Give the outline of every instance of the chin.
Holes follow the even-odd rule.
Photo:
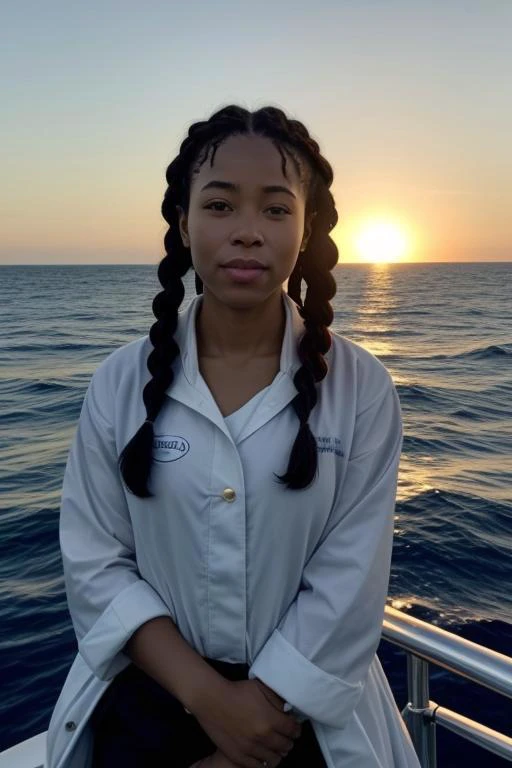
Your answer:
[[[270,287],[267,285],[263,290],[261,286],[253,285],[235,284],[219,287],[218,285],[212,288],[203,283],[203,287],[204,295],[207,301],[212,301],[216,304],[221,304],[234,309],[248,309],[262,304],[269,300],[274,295],[281,292],[285,287],[281,284]]]

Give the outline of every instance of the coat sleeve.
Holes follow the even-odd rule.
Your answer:
[[[301,588],[276,627],[254,659],[249,671],[249,679],[257,677],[286,700],[284,711],[295,710],[299,720],[309,718],[339,729],[346,726],[362,694],[369,668],[380,641],[390,575],[398,470],[403,438],[400,402],[391,377],[386,370],[387,380],[379,395],[357,415],[349,458],[340,491],[320,541],[303,570]]]
[[[170,610],[157,593],[138,573],[133,533],[124,489],[118,467],[112,415],[114,411],[113,398],[108,396],[108,357],[93,376],[85,396],[78,424],[70,450],[64,476],[61,502],[59,531],[68,606],[78,642],[79,652],[96,676],[105,680],[111,679],[131,662],[121,650],[135,630],[150,619],[163,615],[171,616]]]

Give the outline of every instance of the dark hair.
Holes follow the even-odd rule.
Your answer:
[[[167,187],[161,209],[162,215],[169,225],[164,241],[166,255],[159,264],[158,277],[163,289],[155,298],[152,306],[156,321],[150,329],[149,338],[154,348],[148,356],[147,366],[152,377],[142,390],[147,419],[120,453],[119,464],[122,476],[129,490],[142,499],[153,495],[147,489],[152,462],[153,424],[166,397],[165,393],[173,380],[172,362],[181,352],[174,338],[178,320],[178,311],[186,292],[182,279],[192,266],[190,247],[184,247],[179,229],[178,205],[188,214],[192,175],[198,171],[212,147],[211,167],[218,146],[231,136],[243,134],[268,137],[281,154],[283,173],[286,177],[286,152],[291,159],[306,190],[305,220],[314,215],[311,233],[306,249],[300,252],[296,265],[288,280],[288,295],[294,300],[305,323],[305,331],[299,343],[298,352],[302,365],[293,378],[298,392],[292,402],[300,424],[291,452],[286,475],[276,477],[290,489],[306,488],[316,476],[318,465],[316,441],[308,425],[309,414],[317,401],[316,384],[326,376],[328,369],[324,356],[331,347],[331,335],[328,328],[334,317],[329,301],[336,293],[336,283],[331,271],[338,262],[338,250],[329,233],[338,221],[334,200],[329,188],[333,180],[332,167],[320,153],[319,146],[301,122],[287,118],[283,110],[268,106],[251,112],[239,106],[230,105],[214,113],[209,120],[192,124],[176,158],[169,165],[166,172]],[[202,281],[196,272],[195,278],[196,294],[203,293]],[[301,298],[302,278],[307,286],[304,305]]]

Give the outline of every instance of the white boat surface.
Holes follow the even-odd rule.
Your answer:
[[[0,768],[43,768],[45,760],[46,740],[46,736],[47,732],[45,731],[15,745],[0,753]]]

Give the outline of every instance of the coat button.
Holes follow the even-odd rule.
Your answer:
[[[67,723],[66,721],[65,727],[66,731],[73,731],[75,730],[77,726],[75,722],[73,721],[68,721]]]
[[[223,492],[222,496],[223,496],[224,500],[231,502],[235,500],[236,496],[236,494],[234,490],[230,488],[226,488]]]

